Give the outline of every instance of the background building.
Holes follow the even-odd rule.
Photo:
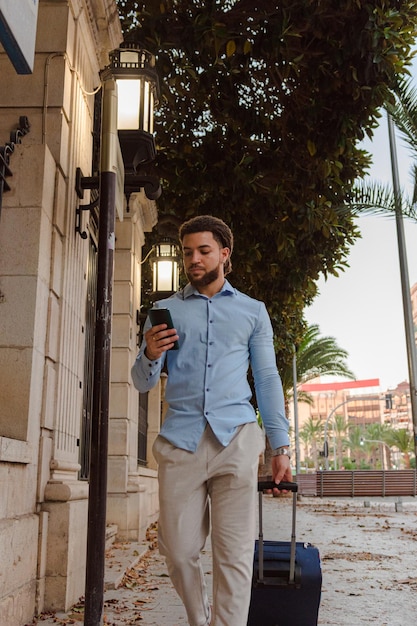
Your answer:
[[[306,469],[308,464],[313,469],[325,469],[324,450],[327,442],[328,454],[331,459],[330,468],[335,470],[334,461],[336,457],[336,469],[343,469],[343,458],[362,456],[361,439],[365,439],[362,443],[366,443],[366,437],[380,439],[383,428],[404,429],[413,434],[409,382],[400,383],[395,389],[381,391],[379,387],[379,379],[371,379],[352,381],[342,381],[322,382],[318,379],[300,386],[301,398],[307,393],[310,398],[310,403],[299,401],[298,406],[300,441],[300,454],[301,464]],[[382,446],[378,453],[382,459],[384,450]],[[290,404],[290,416],[295,408]]]

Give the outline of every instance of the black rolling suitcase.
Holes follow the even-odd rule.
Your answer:
[[[281,483],[280,488],[293,491],[292,529],[290,542],[278,541],[264,541],[262,526],[262,492],[277,485],[270,481],[260,481],[258,485],[259,497],[259,538],[256,542],[255,548],[253,580],[250,606],[247,626],[317,626],[322,581],[321,566],[318,549],[309,543],[296,542],[296,507],[298,487],[296,483]]]

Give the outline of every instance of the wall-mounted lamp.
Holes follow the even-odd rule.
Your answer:
[[[158,102],[159,87],[157,74],[155,70],[155,58],[152,54],[145,50],[137,48],[135,44],[126,43],[123,47],[115,50],[110,54],[110,65],[102,73],[103,80],[110,74],[116,80],[118,95],[118,106],[117,127],[126,173],[136,173],[138,166],[151,162],[156,156],[155,144],[153,134],[154,105]]]
[[[153,161],[156,156],[156,151],[153,130],[154,105],[158,102],[159,83],[155,67],[155,59],[152,54],[133,43],[125,43],[120,47],[109,54],[110,63],[101,73],[103,83],[103,101],[102,124],[107,130],[105,135],[102,131],[102,154],[107,155],[106,171],[118,171],[116,203],[119,216],[123,216],[123,193],[128,199],[131,193],[144,189],[146,197],[151,200],[157,200],[162,193],[159,177],[137,172],[140,167]],[[85,177],[77,167],[75,188],[79,198],[83,199],[84,189],[99,189],[99,176]],[[76,230],[84,239],[87,235],[81,228],[81,212],[93,208],[93,203],[76,207]]]
[[[141,262],[142,265],[149,259],[152,272],[152,291],[150,294],[153,300],[159,300],[170,296],[179,289],[179,268],[181,257],[180,251],[178,245],[170,240],[165,240],[158,244],[154,244],[148,253]]]
[[[154,253],[150,260],[152,269],[153,287],[152,292],[154,297],[161,299],[168,297],[178,290],[179,286],[179,265],[180,257],[179,250],[177,245],[169,242],[165,242],[154,246]]]
[[[146,294],[152,301],[161,300],[169,297],[179,289],[179,267],[181,259],[181,255],[179,246],[171,240],[166,239],[158,244],[154,244],[141,262],[142,265],[149,260],[152,273],[152,291],[147,290]],[[136,314],[137,334],[137,346],[140,347],[143,337],[143,328],[148,313],[137,310]]]

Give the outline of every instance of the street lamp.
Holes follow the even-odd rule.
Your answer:
[[[108,427],[110,384],[111,329],[116,206],[123,211],[124,195],[143,188],[149,199],[156,199],[160,193],[159,181],[154,177],[143,176],[136,171],[141,164],[149,162],[155,157],[154,140],[152,134],[153,105],[157,91],[157,82],[151,55],[130,43],[110,54],[110,64],[101,73],[103,94],[102,101],[101,146],[100,174],[97,179],[84,177],[77,171],[76,190],[81,199],[85,188],[99,188],[99,226],[97,264],[97,284],[93,399],[89,488],[84,626],[100,626],[102,622],[104,586],[106,518],[107,486]],[[136,84],[136,97],[127,97],[122,84],[123,79],[132,86]],[[123,93],[123,107],[119,107],[120,93]],[[118,130],[118,121],[123,127]],[[117,135],[126,131],[128,135]]]
[[[366,443],[377,443],[386,446],[386,449],[387,447],[389,452],[391,455],[391,449],[387,443],[381,440],[370,439],[366,439],[362,437],[360,439],[360,445],[363,446],[365,442]],[[383,471],[385,468],[385,464],[384,455],[382,455],[383,467]]]

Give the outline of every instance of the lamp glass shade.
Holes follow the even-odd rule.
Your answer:
[[[118,101],[118,113],[117,126],[118,130],[135,130],[139,129],[139,124],[141,100],[141,86],[142,81],[138,79],[117,79]]]
[[[150,86],[148,81],[144,81],[143,88],[143,128],[148,130],[148,132],[153,132],[150,129],[150,113],[151,99],[150,97],[151,93]]]
[[[156,284],[154,286],[154,291],[157,292],[174,291],[173,285],[175,284],[175,279],[177,263],[170,261],[159,260],[155,262],[154,272],[154,276],[156,280]]]
[[[157,293],[162,292],[173,292],[177,291],[179,283],[179,272],[177,250],[176,246],[172,244],[161,244],[156,247],[156,255],[152,260],[153,282],[153,292]]]
[[[101,72],[103,80],[111,78],[117,81],[118,99],[118,114],[117,118],[118,130],[144,131],[149,134],[153,134],[153,126],[154,106],[158,99],[158,77],[155,70],[155,59],[153,55],[145,50],[137,48],[134,44],[126,44],[126,47],[118,48],[110,53],[110,64]]]

